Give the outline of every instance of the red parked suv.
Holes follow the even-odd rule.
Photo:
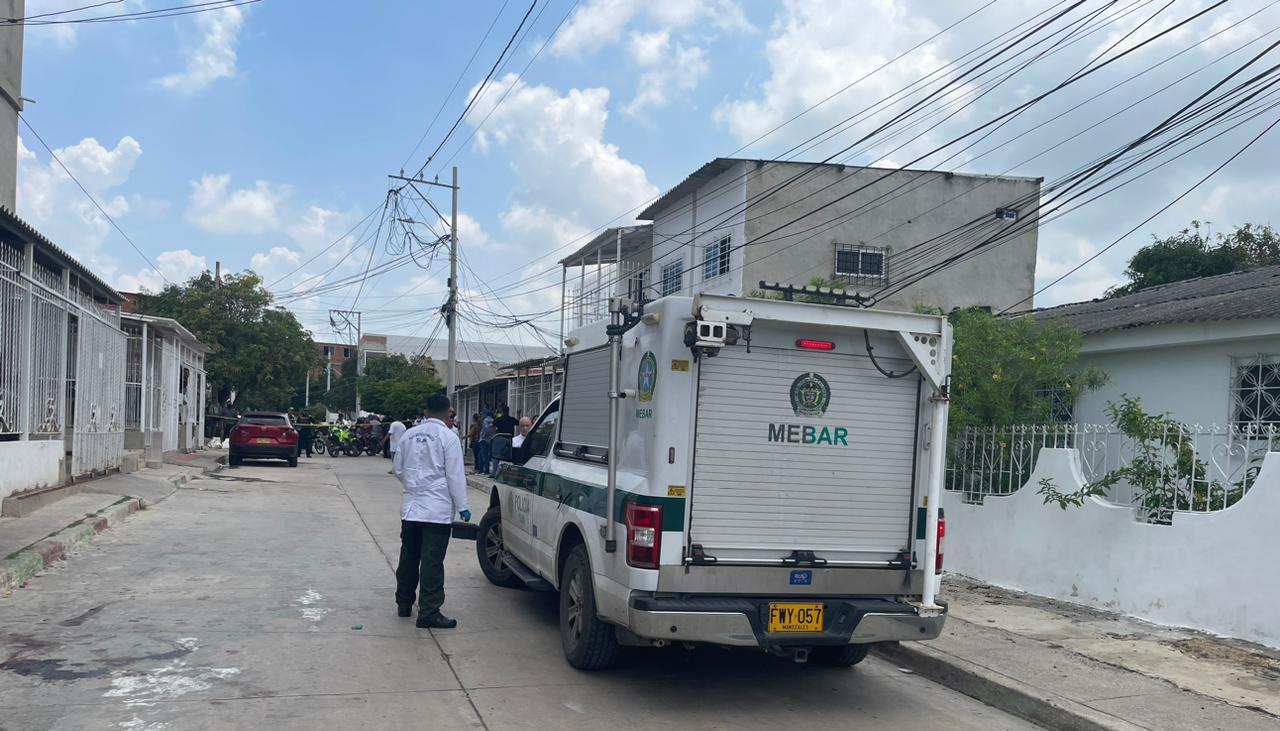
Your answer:
[[[299,435],[290,422],[286,414],[269,412],[255,412],[242,415],[230,433],[229,465],[239,465],[244,458],[271,458],[287,460],[290,467],[296,467],[299,453]]]

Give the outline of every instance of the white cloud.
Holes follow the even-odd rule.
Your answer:
[[[218,79],[235,77],[237,56],[236,49],[239,33],[243,25],[244,15],[239,6],[222,9],[198,14],[194,20],[202,36],[201,42],[187,52],[187,61],[185,70],[156,79],[155,83],[164,88],[183,94],[190,94],[200,91]]]
[[[252,270],[269,280],[273,274],[283,274],[291,268],[296,267],[301,261],[301,253],[284,246],[271,247],[268,252],[260,252],[253,255],[250,264]]]
[[[188,220],[205,230],[218,233],[240,233],[257,234],[278,228],[280,224],[278,206],[290,193],[289,186],[274,186],[266,181],[256,181],[253,188],[230,190],[231,175],[205,174],[199,181],[192,181],[192,191],[187,212]]]
[[[98,249],[110,236],[111,226],[107,219],[54,160],[43,161],[18,139],[17,213],[57,243],[90,264],[98,262],[114,269],[114,263],[105,260],[97,262]],[[126,136],[109,149],[90,136],[76,144],[54,150],[57,156],[113,218],[124,217],[131,209],[129,200],[115,190],[125,184],[142,152],[142,147],[134,137]]]
[[[577,57],[618,42],[627,26],[641,17],[665,30],[690,28],[697,25],[704,31],[748,30],[752,28],[736,0],[591,0],[576,10],[551,44],[550,51],[559,56]]]
[[[671,32],[668,28],[650,33],[632,33],[628,47],[628,52],[634,62],[643,66],[649,66],[658,63],[669,48]]]
[[[136,291],[145,290],[155,292],[163,288],[166,282],[183,283],[207,270],[206,257],[195,254],[188,249],[164,251],[155,257],[156,269],[146,268],[134,275],[122,275],[117,279],[116,286],[122,291]]]
[[[673,90],[682,91],[692,91],[711,70],[705,51],[697,46],[687,47],[677,43],[673,57],[664,62],[656,63],[640,77],[636,97],[623,109],[629,115],[638,116],[647,109],[664,106],[671,102]]]
[[[717,108],[714,117],[739,142],[754,140],[937,32],[937,28],[924,9],[908,10],[904,0],[834,0],[820,5],[799,0],[787,0],[771,28],[772,37],[764,48],[771,73],[753,97],[730,101]],[[810,113],[801,124],[788,125],[787,133],[799,139],[863,109],[869,100],[886,98],[907,84],[926,76],[944,63],[936,44],[926,44]],[[884,110],[886,115],[896,108],[891,106]]]
[[[580,224],[598,224],[655,196],[658,190],[649,182],[642,167],[622,157],[618,148],[604,140],[609,90],[602,88],[572,89],[562,95],[550,87],[529,85],[511,73],[493,84],[477,103],[473,119],[483,119],[509,86],[512,91],[475,138],[481,150],[500,148],[508,154],[517,185],[515,193],[519,206],[544,209],[549,215]]]

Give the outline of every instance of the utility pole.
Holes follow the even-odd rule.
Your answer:
[[[337,333],[340,329],[343,333],[349,334],[354,328],[355,336],[354,342],[356,365],[355,402],[355,415],[358,419],[360,413],[360,398],[358,378],[363,373],[363,364],[360,354],[360,343],[362,335],[362,311],[330,309],[329,313],[331,326]],[[351,317],[354,316],[354,323]]]
[[[457,313],[458,298],[457,289],[457,268],[458,248],[457,225],[458,199],[458,169],[455,165],[452,169],[452,208],[450,226],[450,259],[449,302],[446,314],[448,329],[448,359],[446,377],[446,394],[452,402],[456,385]]]
[[[452,401],[457,384],[457,324],[458,294],[457,279],[458,245],[457,219],[458,213],[458,169],[455,165],[452,169],[452,184],[446,184],[417,177],[405,177],[402,170],[402,175],[388,175],[391,179],[403,181],[410,187],[435,211],[435,207],[417,186],[426,185],[450,189],[452,198],[451,215],[449,220],[450,266],[450,274],[448,282],[448,300],[441,310],[448,328],[448,360],[446,370],[446,394]]]

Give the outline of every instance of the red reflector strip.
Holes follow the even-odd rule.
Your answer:
[[[804,349],[827,351],[833,351],[836,345],[831,341],[807,339],[798,339],[796,342],[796,347]]]

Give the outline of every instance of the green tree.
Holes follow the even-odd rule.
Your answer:
[[[272,295],[264,288],[260,276],[250,271],[225,275],[218,282],[208,271],[182,284],[170,284],[156,294],[143,293],[136,308],[139,313],[176,319],[212,350],[205,361],[210,396],[215,403],[224,403],[235,393],[234,409],[285,409],[305,382],[307,370],[320,362],[316,345],[291,312],[272,306]]]
[[[431,358],[419,356],[387,355],[368,359],[364,374],[358,378],[363,410],[390,416],[404,416],[420,412],[428,397],[444,389]]]
[[[1046,423],[1052,419],[1056,403],[1073,404],[1080,395],[1105,383],[1106,375],[1096,367],[1081,367],[1077,361],[1084,336],[1076,329],[1061,321],[1037,321],[1030,317],[999,318],[982,309],[962,309],[950,314],[954,335],[949,432],[956,434],[971,426],[998,426]]]
[[[1150,287],[1193,278],[1280,264],[1280,236],[1268,225],[1244,224],[1225,234],[1209,235],[1207,223],[1192,221],[1191,226],[1165,238],[1154,238],[1153,243],[1139,249],[1130,260],[1125,272],[1128,282],[1108,291],[1108,296],[1130,294]]]

